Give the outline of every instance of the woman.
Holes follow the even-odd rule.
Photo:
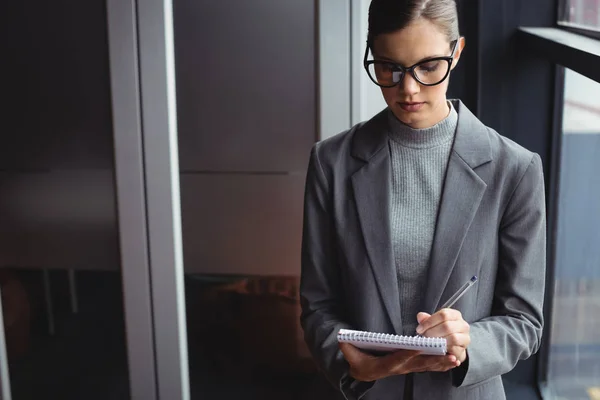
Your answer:
[[[369,29],[365,61],[367,72],[375,84],[379,85],[388,107],[370,120],[313,146],[306,182],[301,278],[302,322],[306,342],[322,370],[347,399],[505,399],[500,375],[510,371],[519,360],[528,358],[539,349],[543,325],[542,309],[545,274],[545,211],[541,158],[483,125],[459,100],[447,101],[448,77],[460,59],[465,40],[459,36],[456,6],[453,0],[372,0],[369,10]],[[429,356],[402,350],[385,356],[372,356],[350,345],[339,345],[335,336],[341,328],[367,331],[447,338],[447,356]],[[475,274],[480,281],[451,308],[438,309],[459,288]]]

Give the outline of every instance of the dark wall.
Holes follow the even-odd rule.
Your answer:
[[[215,274],[299,276],[304,182],[307,157],[316,137],[317,102],[316,71],[316,3],[304,0],[175,0],[174,7],[175,60],[176,68],[178,125],[184,259],[187,272]]]
[[[521,26],[555,26],[556,12],[553,2],[545,0],[505,0],[499,1],[465,0],[459,2],[458,7],[460,16],[461,32],[466,38],[466,47],[458,67],[453,75],[448,96],[459,97],[487,125],[493,128],[503,135],[540,154],[543,161],[547,161],[550,149],[550,138],[554,92],[554,65],[533,55],[530,50],[520,45],[517,34],[517,28]]]
[[[477,113],[478,109],[477,77],[478,69],[477,59],[478,51],[478,7],[476,3],[468,4],[464,1],[457,4],[459,19],[460,34],[465,38],[466,45],[458,65],[453,71],[451,77],[447,96],[450,98],[459,98],[472,112]]]
[[[8,109],[3,110],[3,141],[0,149],[0,266],[17,266],[27,268],[117,269],[119,264],[113,167],[113,144],[106,14],[104,0],[78,2],[60,0],[49,2],[3,2],[9,16],[1,25],[5,48],[3,55],[3,94],[8,101]]]
[[[536,57],[530,49],[520,46],[516,29],[521,26],[535,26],[542,27],[555,26],[556,10],[554,3],[546,0],[505,0],[501,1],[481,1],[479,23],[480,45],[479,62],[480,66],[479,87],[479,116],[487,124],[527,148],[540,154],[547,173],[551,144],[552,122],[552,112],[554,105],[554,65],[548,61]]]
[[[59,169],[112,168],[112,140],[110,90],[105,2],[101,0],[78,2],[59,0],[50,2],[5,2],[8,18],[3,19],[2,26],[5,50],[2,57],[4,70],[3,93],[9,104],[8,112],[3,113],[3,144],[0,148],[0,170],[36,170]]]
[[[531,50],[521,45],[518,38],[517,29],[521,26],[554,27],[557,14],[555,1],[541,0],[504,0],[500,1],[464,0],[459,2],[462,35],[466,37],[467,46],[461,60],[462,66],[454,74],[449,93],[454,96],[460,96],[468,107],[487,125],[541,156],[544,165],[547,193],[553,181],[551,159],[555,147],[553,141],[554,99],[561,96],[555,85],[555,65],[534,55]],[[506,383],[528,384],[531,388],[536,387],[539,353],[527,360],[519,362],[514,370],[504,376]]]
[[[314,2],[303,0],[174,0],[175,59],[177,87],[177,102],[180,167],[184,172],[235,173],[240,175],[252,173],[282,173],[305,170],[308,154],[316,136],[317,105],[316,100],[316,12]]]

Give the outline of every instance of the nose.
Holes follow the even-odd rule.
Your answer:
[[[409,95],[413,95],[419,93],[420,89],[420,85],[418,81],[416,81],[414,77],[410,73],[406,73],[403,78],[401,83],[398,86],[400,87],[404,94]]]

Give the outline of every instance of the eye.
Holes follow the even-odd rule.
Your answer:
[[[430,61],[419,65],[417,68],[419,72],[428,73],[434,72],[440,67],[441,61],[437,60],[435,61]]]
[[[381,69],[383,73],[384,72],[390,73],[397,70],[397,69],[394,64],[390,63],[382,63],[378,65]]]

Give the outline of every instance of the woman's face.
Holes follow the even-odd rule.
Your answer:
[[[420,61],[431,57],[450,56],[452,50],[447,38],[433,22],[420,18],[401,30],[391,33],[379,35],[375,38],[372,51],[375,59],[390,61],[406,67],[410,67]],[[446,101],[446,95],[449,79],[435,86],[424,86],[417,82],[412,75],[407,73],[399,84],[391,88],[382,88],[383,97],[395,116],[404,123],[416,129],[431,127],[445,118],[449,111]],[[454,59],[451,69],[455,67],[460,57],[461,52],[464,47],[464,39],[460,39],[454,54]]]

